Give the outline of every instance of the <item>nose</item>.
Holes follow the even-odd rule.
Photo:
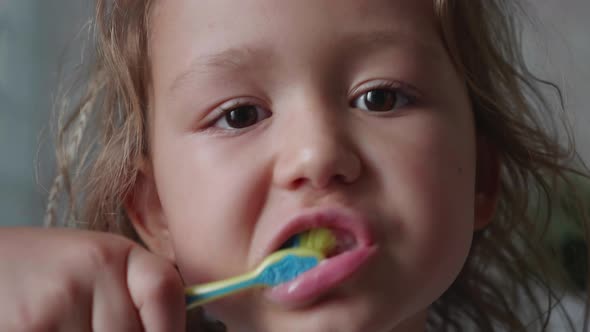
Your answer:
[[[306,111],[305,116],[299,116],[295,121],[290,121],[284,131],[275,165],[274,176],[274,182],[281,187],[289,190],[293,190],[306,185],[318,189],[323,189],[334,184],[349,184],[355,182],[360,176],[362,169],[361,160],[353,145],[350,131],[345,128],[344,121],[336,121],[320,114],[315,114]]]

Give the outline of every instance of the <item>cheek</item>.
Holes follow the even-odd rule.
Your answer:
[[[255,164],[241,162],[235,154],[220,154],[218,150],[214,151],[193,138],[188,136],[167,139],[162,137],[154,148],[153,155],[156,181],[165,219],[168,224],[176,255],[177,263],[186,281],[192,283],[240,273],[245,270],[246,255],[250,250],[250,239],[253,225],[248,216],[256,213],[256,202],[252,197],[265,197],[256,191],[262,186],[255,185],[262,177],[255,175],[261,171]]]
[[[391,197],[382,207],[392,218],[386,224],[387,230],[383,232],[388,238],[382,240],[389,245],[389,252],[405,271],[409,283],[414,283],[423,276],[429,279],[436,276],[435,281],[423,279],[425,292],[438,293],[452,282],[463,264],[469,250],[473,229],[473,207],[475,176],[475,137],[468,121],[448,121],[433,117],[414,122],[410,121],[400,128],[400,136],[387,147],[391,153],[381,153],[379,163],[385,197]]]

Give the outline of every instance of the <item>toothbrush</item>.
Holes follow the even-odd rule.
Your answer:
[[[272,287],[292,280],[301,274],[317,266],[336,245],[336,239],[332,232],[324,228],[318,228],[292,237],[282,249],[266,257],[259,266],[252,271],[238,276],[205,284],[196,285],[185,289],[185,299],[188,310],[206,303],[250,289],[260,287]]]

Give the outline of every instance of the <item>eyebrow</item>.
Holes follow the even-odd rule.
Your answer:
[[[175,90],[188,81],[195,75],[217,70],[229,72],[240,72],[257,66],[262,64],[269,65],[277,57],[272,48],[261,45],[243,45],[245,46],[232,47],[213,54],[203,55],[199,56],[193,60],[187,69],[175,78],[170,88],[171,91]],[[420,49],[420,52],[437,61],[441,60],[444,50],[439,44],[427,41],[423,39],[390,30],[376,30],[369,33],[365,32],[347,36],[336,43],[337,47],[344,45],[348,49],[358,49],[363,50],[362,53],[366,53],[366,49],[381,47],[384,45],[396,45],[404,43],[410,40]]]
[[[244,45],[246,46],[232,47],[217,53],[199,56],[192,61],[187,70],[176,77],[173,82],[170,89],[174,90],[190,79],[193,75],[200,74],[215,70],[239,72],[254,67],[259,64],[266,63],[275,56],[271,49],[259,46],[254,46]]]
[[[417,48],[420,53],[436,60],[440,60],[441,56],[443,56],[445,51],[440,43],[429,41],[423,38],[419,35],[410,35],[401,31],[383,30],[378,30],[367,33],[361,33],[346,37],[341,42],[347,45],[352,45],[353,48],[366,49],[383,48],[384,45],[394,45],[409,44],[411,41],[411,45]]]

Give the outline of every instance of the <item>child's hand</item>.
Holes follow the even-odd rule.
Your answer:
[[[171,263],[149,252],[133,242],[122,237],[103,233],[69,230],[21,228],[0,228],[0,331],[94,331],[98,332],[133,331],[158,332],[183,331],[185,327],[185,311],[182,280]]]

